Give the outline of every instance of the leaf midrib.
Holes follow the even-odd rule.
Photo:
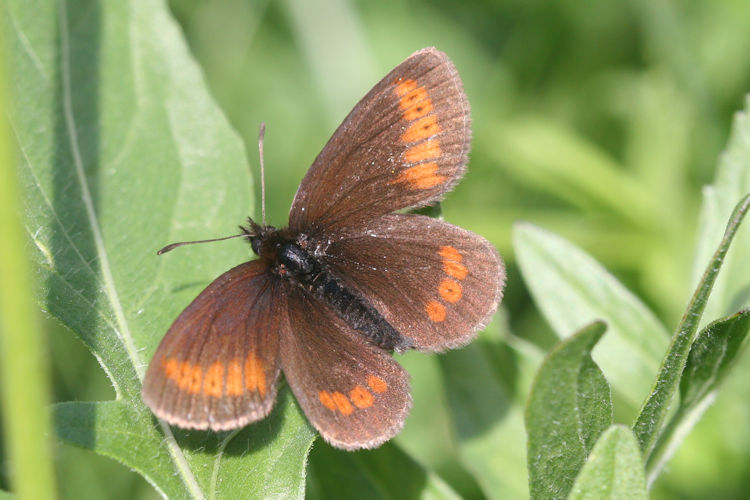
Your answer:
[[[77,179],[81,189],[82,198],[92,232],[92,236],[99,259],[105,293],[109,300],[119,328],[113,328],[116,334],[122,341],[132,365],[141,381],[145,372],[120,301],[98,221],[91,194],[86,178],[79,146],[72,103],[69,36],[69,28],[67,14],[67,0],[62,0],[58,5],[60,32],[63,112]],[[190,467],[184,454],[178,445],[168,425],[160,419],[160,424],[170,454],[191,496],[202,499],[205,497]]]

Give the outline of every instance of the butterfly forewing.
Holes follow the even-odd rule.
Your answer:
[[[208,286],[177,318],[158,347],[144,379],[143,398],[157,416],[172,424],[188,428],[222,430],[236,428],[264,417],[269,413],[276,396],[276,383],[279,373],[279,326],[284,314],[279,307],[278,292],[278,279],[268,272],[268,265],[261,261],[252,261],[238,266],[223,274]]]
[[[471,232],[432,218],[409,214],[390,214],[371,221],[365,226],[346,229],[335,233],[333,241],[326,249],[323,260],[336,276],[370,302],[400,334],[408,338],[416,348],[424,350],[443,350],[469,342],[478,330],[486,324],[500,301],[505,277],[502,261],[493,246],[483,238]]]
[[[424,205],[438,199],[453,187],[463,174],[470,145],[470,129],[469,106],[457,71],[446,55],[430,47],[415,53],[398,66],[374,87],[357,105],[340,126],[314,162],[300,185],[290,212],[290,229],[296,232],[318,233],[361,224],[372,218],[404,208]]]
[[[330,444],[345,449],[371,448],[379,445],[391,438],[401,429],[411,404],[407,372],[386,352],[369,344],[331,309],[298,288],[291,288],[286,295],[289,323],[282,329],[281,356],[285,376],[300,405],[313,425]]]

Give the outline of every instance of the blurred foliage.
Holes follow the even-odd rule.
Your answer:
[[[170,6],[218,104],[245,141],[251,165],[257,166],[256,134],[261,120],[267,123],[265,146],[267,210],[271,224],[283,225],[294,192],[307,167],[343,117],[376,80],[413,51],[431,44],[446,52],[457,65],[472,105],[474,140],[468,175],[442,205],[445,219],[486,236],[498,246],[510,269],[505,305],[512,333],[546,351],[556,339],[530,300],[518,273],[509,239],[512,222],[529,220],[582,246],[657,312],[663,323],[674,326],[691,292],[691,271],[701,187],[711,181],[719,153],[726,141],[732,114],[743,106],[743,95],[750,90],[750,7],[744,0],[688,1],[668,0],[594,1],[555,0],[366,2],[285,0],[171,0]],[[747,382],[734,379],[682,446],[652,493],[654,498],[743,498],[749,485],[750,438],[725,422],[748,421],[749,406],[726,400],[749,392]],[[467,497],[479,497],[478,479],[450,458],[457,446],[442,412],[430,408],[452,404],[440,393],[429,401],[416,399],[414,411],[397,442],[417,460],[433,468],[456,491]],[[57,449],[61,494],[65,498],[156,498],[156,494],[139,476],[109,460],[62,445]],[[111,399],[113,390],[99,366],[72,336],[50,323],[50,352],[54,354],[54,398],[59,401]],[[406,356],[416,393],[424,396],[439,373],[437,357]],[[526,380],[519,380],[513,396],[523,402]],[[327,453],[317,452],[310,459],[325,459]],[[502,359],[501,348],[493,347],[493,354]]]

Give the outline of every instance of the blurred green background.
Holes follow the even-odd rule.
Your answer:
[[[507,261],[509,279],[504,303],[511,332],[547,350],[556,340],[533,305],[514,264],[510,233],[513,222],[526,219],[567,238],[588,251],[654,309],[669,329],[674,327],[691,292],[691,271],[701,187],[711,182],[718,155],[726,142],[733,113],[744,106],[744,96],[750,89],[750,4],[744,0],[687,1],[649,0],[614,1],[532,0],[488,1],[325,1],[171,0],[171,8],[219,106],[246,143],[249,161],[257,174],[257,132],[260,121],[267,123],[265,146],[267,209],[270,224],[284,225],[294,192],[306,169],[343,117],[379,78],[415,50],[433,45],[450,55],[459,70],[472,106],[474,141],[467,177],[443,203],[444,218],[490,238]],[[726,411],[737,411],[747,421],[748,405],[731,404],[720,399],[694,431],[655,487],[654,498],[745,498],[750,482],[750,450],[725,427]],[[64,498],[157,498],[156,493],[137,475],[111,460],[64,445],[55,447],[60,488]],[[55,401],[111,399],[114,393],[99,365],[72,335],[48,321]],[[416,407],[400,442],[416,458],[435,468],[456,490],[468,497],[480,495],[476,484],[450,460],[432,452],[442,447],[429,442],[420,450],[415,444],[421,416]],[[325,463],[327,450],[312,453],[311,467]],[[426,380],[429,368],[416,380]]]

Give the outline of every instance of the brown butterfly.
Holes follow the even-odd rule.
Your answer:
[[[290,211],[289,228],[281,229],[250,221],[243,233],[259,258],[230,269],[208,286],[176,319],[159,346],[144,378],[143,399],[158,417],[183,428],[222,430],[237,428],[266,417],[274,404],[281,370],[310,422],[330,444],[344,449],[373,448],[393,437],[402,427],[411,405],[408,375],[390,354],[407,350],[439,351],[467,344],[489,320],[501,299],[505,276],[502,261],[492,244],[474,233],[426,216],[392,212],[427,205],[440,200],[464,175],[471,137],[469,107],[458,73],[446,55],[431,47],[413,53],[377,84],[352,110],[311,166],[298,189]]]

